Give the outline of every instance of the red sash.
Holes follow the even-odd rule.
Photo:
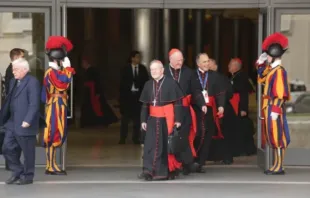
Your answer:
[[[97,116],[103,116],[103,112],[101,110],[101,104],[99,98],[99,96],[96,96],[95,91],[95,83],[90,81],[89,82],[85,82],[84,85],[88,87],[90,90],[91,103],[93,110]]]
[[[194,138],[195,140],[197,130],[196,115],[194,110],[190,104],[191,100],[191,95],[186,95],[188,96],[184,97],[182,101],[183,105],[183,106],[191,108],[190,109],[191,116],[192,122],[192,124],[190,130],[189,137],[189,143],[192,153],[193,157],[196,157],[197,155],[196,150],[195,152],[194,142]]]
[[[238,93],[234,93],[232,99],[231,97],[230,102],[234,110],[236,115],[238,116],[239,112],[239,106],[240,98],[240,94]]]
[[[213,96],[209,96],[209,103],[206,103],[207,106],[212,107],[213,113],[214,123],[215,121],[218,130],[218,134],[215,136],[213,136],[213,139],[223,139],[224,137],[221,130],[220,123],[219,117],[220,118],[224,117],[222,116],[224,115],[217,115],[217,111],[215,98]]]
[[[168,135],[169,135],[173,132],[174,122],[174,109],[173,104],[167,104],[169,105],[161,106],[150,106],[150,116],[160,118],[166,118],[167,127],[168,131]],[[168,154],[168,167],[170,172],[174,171],[181,168],[182,164],[176,160],[175,156],[171,154]]]

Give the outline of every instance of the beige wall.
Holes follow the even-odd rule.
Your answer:
[[[310,15],[281,15],[281,31],[288,37],[289,41],[289,49],[285,54],[283,58],[283,66],[287,69],[288,73],[289,81],[293,80],[298,79],[305,82],[308,90],[310,90]]]

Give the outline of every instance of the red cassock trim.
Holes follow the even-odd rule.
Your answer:
[[[196,115],[194,109],[190,105],[191,99],[191,95],[188,95],[182,99],[183,106],[191,108],[190,109],[191,116],[192,122],[192,124],[190,130],[189,137],[189,143],[192,153],[193,157],[196,157],[197,155],[196,150],[195,152],[194,141],[196,136],[197,128]]]
[[[88,87],[90,90],[91,103],[93,110],[97,116],[103,116],[103,113],[101,109],[101,104],[99,98],[100,97],[95,94],[95,83],[90,81],[89,82],[85,82],[84,85]]]
[[[174,108],[173,104],[167,104],[169,105],[161,106],[150,106],[150,116],[155,117],[162,118],[166,118],[166,120],[168,131],[168,135],[169,135],[173,132],[174,122]],[[170,172],[174,171],[181,168],[182,164],[176,160],[175,156],[171,154],[168,154],[168,167]]]
[[[217,113],[216,102],[214,97],[213,96],[209,96],[209,103],[206,104],[207,106],[212,107],[213,113],[213,115],[214,121],[216,125],[218,130],[218,134],[215,136],[213,136],[213,139],[223,139],[224,137],[222,133],[220,125],[220,120],[218,120],[224,116],[222,115],[218,115]]]
[[[233,108],[236,115],[238,116],[239,111],[239,107],[240,97],[239,93],[234,93],[232,99],[231,97],[230,102]]]

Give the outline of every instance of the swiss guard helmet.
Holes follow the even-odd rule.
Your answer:
[[[55,60],[58,61],[64,60],[64,59],[67,55],[68,52],[72,50],[73,46],[71,42],[66,37],[60,36],[51,36],[48,39],[47,43],[46,41],[46,53],[50,60],[51,61]]]
[[[283,54],[284,54],[288,47],[288,38],[282,34],[277,32],[267,37],[264,41],[262,45],[262,49],[265,53],[273,58],[281,58]]]

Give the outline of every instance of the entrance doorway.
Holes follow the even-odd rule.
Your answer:
[[[133,17],[134,9],[111,9],[89,8],[67,8],[67,36],[74,44],[74,49],[70,54],[70,59],[77,72],[74,83],[73,99],[74,115],[70,123],[70,128],[67,149],[67,165],[94,166],[118,164],[139,166],[141,162],[141,147],[133,144],[118,145],[120,124],[116,123],[108,126],[97,126],[80,128],[81,116],[82,81],[84,72],[81,67],[82,60],[86,58],[96,68],[101,77],[105,98],[115,114],[120,118],[118,106],[120,70],[127,62],[131,50],[134,50],[134,30]],[[184,21],[184,50],[185,64],[195,69],[195,53],[206,52],[218,62],[220,72],[227,74],[228,64],[231,58],[238,57],[243,61],[243,68],[248,74],[250,79],[256,77],[252,68],[258,52],[258,9],[249,9],[231,10],[227,9],[214,12],[210,10],[185,10]],[[178,10],[170,10],[170,17],[169,21],[170,31],[169,48],[179,48],[179,27]],[[165,49],[164,20],[163,21],[164,10],[155,10],[159,14],[158,21],[158,28],[160,43],[152,58],[157,58],[165,62],[166,53]],[[236,164],[243,164],[257,165],[256,156],[243,156],[235,159]],[[257,116],[255,95],[250,95],[250,117],[256,124]],[[199,30],[201,37],[198,45],[195,38]],[[199,24],[196,22],[197,12],[201,14],[201,20]]]

